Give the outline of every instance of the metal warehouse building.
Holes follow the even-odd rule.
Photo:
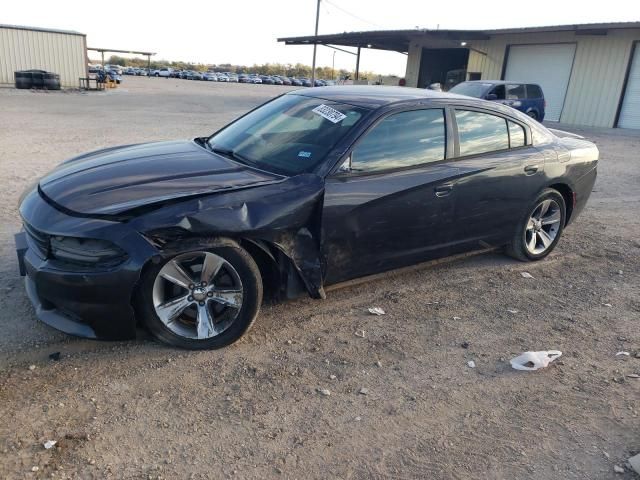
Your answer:
[[[45,70],[59,74],[62,87],[78,87],[78,78],[87,76],[86,35],[78,32],[16,26],[0,24],[0,85],[14,85],[14,71],[34,69]]]
[[[640,128],[640,22],[620,23],[592,24],[489,30],[409,30],[359,32],[278,39],[290,45],[303,45],[316,44],[356,47],[358,57],[369,48],[401,52],[407,54],[406,85],[423,88],[437,81],[444,85],[449,72],[461,72],[463,80],[510,80],[541,84],[547,103],[546,120],[586,126]]]

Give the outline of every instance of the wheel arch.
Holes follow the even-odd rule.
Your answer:
[[[571,218],[574,208],[575,199],[574,195],[575,195],[574,191],[568,184],[564,183],[555,183],[547,187],[558,191],[562,195],[565,202],[566,211],[565,214],[565,226],[570,223]]]

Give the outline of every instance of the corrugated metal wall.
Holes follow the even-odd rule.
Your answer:
[[[633,40],[640,40],[640,29],[610,30],[606,36],[576,35],[572,32],[555,32],[496,35],[489,40],[468,42],[471,47],[486,53],[486,55],[471,50],[467,70],[471,72],[482,72],[482,79],[501,79],[506,46],[511,45],[555,43],[576,43],[577,47],[571,76],[560,121],[564,123],[602,127],[613,127],[616,113],[621,96],[625,76],[630,57]],[[409,72],[409,64],[417,64],[419,69],[421,48],[412,42],[407,65],[407,72]],[[411,84],[407,74],[407,85],[412,86],[417,85],[417,74]]]
[[[0,26],[0,84],[14,84],[14,72],[18,70],[40,69],[58,73],[63,87],[78,87],[78,78],[86,76],[86,47],[84,35],[11,28]]]

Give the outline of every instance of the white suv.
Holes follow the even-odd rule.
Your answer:
[[[172,70],[171,68],[162,68],[160,69],[155,71],[154,73],[156,77],[162,77],[169,78],[171,74]]]

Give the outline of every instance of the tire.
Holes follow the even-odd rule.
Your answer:
[[[533,110],[531,110],[526,113],[526,114],[531,118],[537,121],[539,117],[538,118],[538,114]]]
[[[506,250],[507,254],[521,261],[536,261],[545,258],[556,246],[563,232],[566,219],[566,205],[563,197],[558,191],[548,188],[541,193],[527,210],[519,222],[513,237]],[[544,210],[543,203],[549,204],[543,215],[538,215]],[[540,223],[534,218],[538,216]]]
[[[214,246],[194,245],[161,261],[156,265],[152,265],[144,272],[137,298],[137,310],[142,320],[154,337],[162,342],[175,347],[193,350],[218,349],[234,343],[248,331],[256,320],[262,302],[263,292],[262,281],[259,270],[251,255],[233,241],[218,241]],[[201,255],[215,257],[225,262],[212,277],[207,287],[199,287],[202,274],[197,267]],[[195,280],[195,288],[178,286],[167,279],[167,272],[173,272],[172,268],[176,263]],[[240,292],[240,307],[229,306],[215,298],[199,298],[207,288],[214,292]],[[176,303],[176,299],[190,304],[173,319],[168,319],[173,315],[165,315],[168,302]],[[200,329],[200,318],[209,319],[211,327],[204,327],[204,335]],[[241,282],[239,291],[234,282]],[[229,298],[213,293],[214,297]],[[165,322],[160,318],[159,312],[164,316]],[[201,314],[206,309],[209,314]],[[226,282],[228,286],[220,286]],[[200,269],[204,269],[203,262]]]

